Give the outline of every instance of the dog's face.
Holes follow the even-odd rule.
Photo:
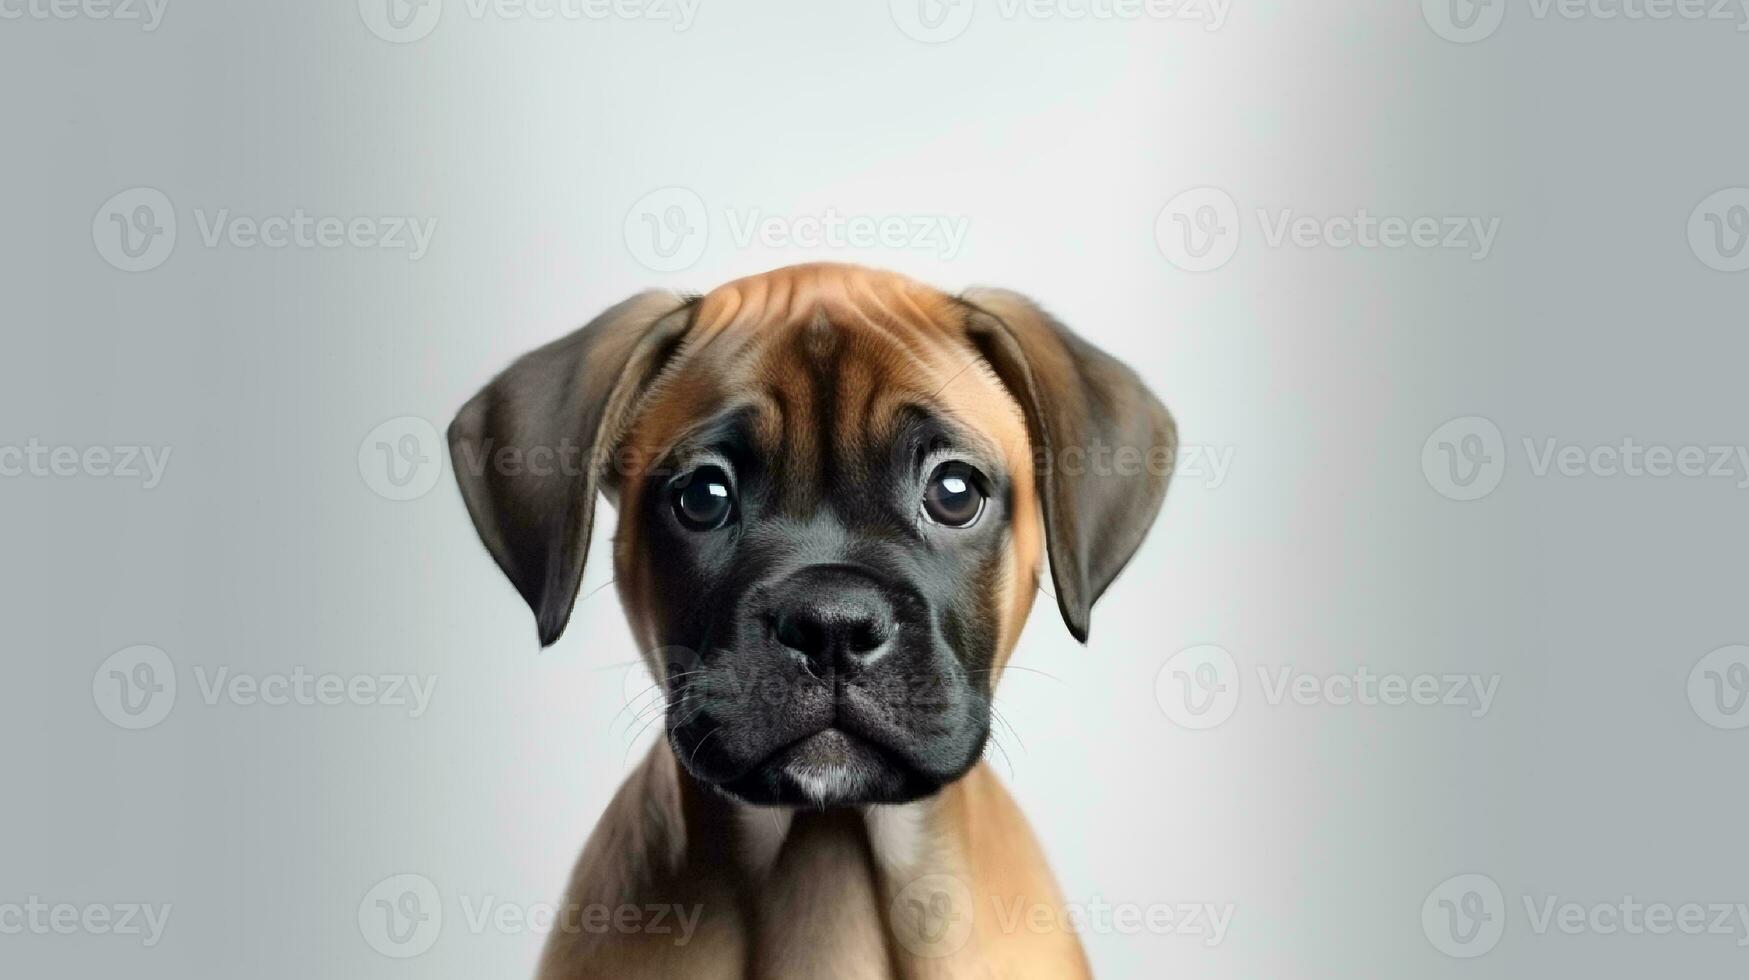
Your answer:
[[[1171,420],[1130,373],[1011,295],[956,299],[899,277],[846,266],[801,266],[735,282],[694,301],[644,296],[519,363],[466,407],[452,430],[457,472],[481,536],[536,610],[545,642],[557,637],[575,593],[596,488],[618,502],[614,577],[635,631],[666,694],[667,734],[678,761],[697,779],[749,802],[829,805],[904,801],[932,793],[977,764],[988,733],[992,688],[1031,606],[1047,539],[1064,618],[1084,638],[1088,607],[1131,554],[1159,505],[1172,448]],[[591,464],[531,486],[530,465],[508,478],[492,458],[499,446],[560,446],[570,440],[588,448]],[[1110,457],[1098,473],[1087,452],[1133,448],[1128,474]]]
[[[654,666],[667,683],[669,737],[678,758],[696,777],[755,802],[898,801],[929,793],[964,773],[980,756],[988,728],[990,686],[1034,595],[1040,536],[1024,417],[957,326],[965,312],[945,297],[920,292],[910,301],[900,281],[866,278],[886,288],[883,307],[858,305],[829,283],[738,283],[703,298],[684,357],[652,392],[622,445],[622,460],[650,463],[622,475],[616,555],[624,602],[662,660]]]

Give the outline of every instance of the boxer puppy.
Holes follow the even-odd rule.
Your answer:
[[[1176,436],[1172,418],[1132,372],[1014,293],[985,289],[952,296],[892,273],[817,263],[734,281],[699,298],[647,291],[513,364],[462,408],[448,433],[463,500],[484,544],[533,611],[543,646],[561,637],[577,594],[599,494],[616,505],[615,583],[634,635],[665,695],[666,734],[623,785],[586,844],[540,966],[541,978],[818,977],[1083,977],[1089,970],[1037,841],[982,757],[989,735],[992,691],[1022,630],[1047,556],[1057,604],[1070,633],[1085,643],[1091,608],[1138,548],[1164,498]],[[659,909],[672,910],[669,929],[652,925]]]

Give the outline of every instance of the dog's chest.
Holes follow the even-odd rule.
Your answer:
[[[894,976],[882,890],[866,830],[860,815],[844,812],[822,813],[802,812],[792,817],[756,895],[754,954],[759,977],[816,979],[822,977],[880,980]]]

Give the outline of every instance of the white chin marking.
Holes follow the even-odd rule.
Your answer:
[[[860,782],[847,765],[835,764],[792,763],[784,768],[784,774],[801,792],[805,797],[817,804],[825,804],[835,802],[848,796]]]

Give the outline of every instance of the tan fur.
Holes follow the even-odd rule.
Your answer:
[[[1069,932],[1004,922],[1003,910],[1060,909],[1061,897],[1029,827],[986,763],[933,798],[885,813],[798,811],[783,818],[729,801],[695,784],[660,741],[617,795],[597,826],[573,874],[566,906],[690,903],[703,907],[696,936],[679,947],[670,938],[556,930],[543,958],[541,978],[823,977],[914,978],[1007,977],[1075,978],[1089,974],[1077,938]],[[628,461],[655,459],[697,420],[738,399],[756,405],[761,438],[808,438],[811,394],[783,358],[795,355],[794,331],[805,331],[803,351],[844,344],[855,350],[838,382],[841,426],[833,436],[849,445],[880,436],[879,428],[906,399],[930,403],[984,436],[1007,463],[1014,491],[1010,556],[1004,579],[996,667],[1005,665],[1031,608],[1040,570],[1044,533],[1032,475],[1030,444],[1023,412],[963,336],[964,308],[951,297],[896,275],[843,265],[806,265],[732,282],[701,298],[686,346],[645,396],[623,443]],[[963,883],[973,930],[962,948],[916,953],[906,886],[931,874]],[[637,521],[621,520],[614,544],[616,583],[634,629],[645,650],[653,647],[649,570],[638,541]],[[618,512],[638,513],[638,479],[625,479]],[[781,843],[754,840],[763,833],[781,836]]]

